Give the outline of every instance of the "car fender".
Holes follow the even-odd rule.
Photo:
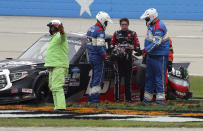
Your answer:
[[[34,81],[32,85],[32,89],[34,89],[38,81],[43,77],[48,77],[48,71],[40,71],[38,76],[34,79]]]

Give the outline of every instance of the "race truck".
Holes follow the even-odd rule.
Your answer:
[[[52,102],[52,96],[48,86],[48,76],[49,74],[47,70],[44,66],[44,60],[50,37],[50,34],[45,34],[38,40],[29,48],[16,59],[8,58],[5,60],[0,61],[0,104],[15,103],[25,101],[48,102]],[[86,38],[85,34],[73,33],[67,33],[68,44],[69,48],[69,61],[70,65],[69,69],[69,73],[65,79],[64,88],[65,93],[67,101],[78,102],[85,102],[87,98],[87,93],[89,88],[89,84],[91,79],[91,69],[90,65],[88,61],[88,53],[86,47]],[[186,77],[181,77],[183,76],[181,71],[179,71],[178,67],[182,66],[185,70],[188,66],[188,63],[174,63],[174,70],[176,71],[168,75],[169,80],[168,89],[166,92],[168,99],[174,99],[178,98],[183,99],[189,99],[192,95],[189,89],[189,75]],[[145,67],[142,63],[142,60],[135,57],[134,64],[132,71],[133,71],[132,84],[131,82],[132,88],[131,90],[132,94],[132,101],[138,101],[142,100],[145,80]],[[115,71],[112,62],[105,62],[105,77],[104,84],[101,91],[100,101],[106,101],[115,102],[114,95],[114,83]],[[121,101],[124,100],[124,85],[121,85],[120,91]],[[107,49],[110,45],[111,36],[107,34],[106,41]]]

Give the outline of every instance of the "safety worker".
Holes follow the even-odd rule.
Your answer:
[[[87,45],[89,60],[92,70],[92,77],[90,85],[90,89],[88,93],[88,102],[97,103],[99,103],[99,98],[100,94],[99,94],[101,90],[101,86],[103,85],[104,75],[104,60],[108,58],[107,55],[105,41],[105,31],[108,24],[108,22],[112,23],[112,21],[108,13],[104,12],[105,11],[100,11],[96,16],[97,22],[96,24],[90,27],[86,35],[87,35]]]
[[[114,49],[118,48],[122,48],[119,50],[124,50],[123,55],[120,54],[115,60],[114,64],[115,64],[116,72],[115,77],[115,91],[114,91],[116,102],[120,102],[120,94],[121,78],[124,77],[125,83],[125,100],[126,102],[130,102],[132,101],[131,96],[131,86],[132,66],[133,60],[132,56],[133,50],[137,52],[136,55],[140,56],[141,54],[142,56],[142,51],[140,50],[140,46],[138,38],[136,32],[129,30],[129,19],[127,18],[121,18],[120,20],[120,24],[121,30],[119,30],[115,32],[114,33],[111,40],[111,44],[113,45]]]
[[[65,77],[66,77],[68,73],[69,63],[69,58],[67,37],[64,31],[64,28],[62,23],[58,20],[52,20],[51,22],[46,25],[49,27],[50,36],[51,36],[48,47],[46,53],[45,61],[45,65],[44,66],[48,68],[49,72],[49,87],[52,92],[55,108],[53,109],[57,111],[65,110],[66,108],[66,100],[65,98],[63,86],[65,82]]]
[[[166,78],[165,88],[165,92],[169,91],[168,90],[168,73],[170,73],[171,72],[173,67],[172,68],[173,59],[174,49],[173,51],[172,41],[170,37],[168,37],[169,39],[169,53],[168,62],[166,74],[165,78]],[[166,99],[165,100],[166,102]]]
[[[168,63],[168,67],[167,65],[168,72],[171,72],[172,70],[173,56],[174,52],[172,44],[172,41],[170,37],[168,37],[169,39],[169,52]]]
[[[173,67],[172,66],[174,57],[173,56],[174,52],[172,44],[172,41],[170,37],[168,37],[169,41],[169,49],[170,47],[169,53],[168,62],[167,69],[165,77],[166,81],[165,86],[165,94],[168,90],[168,73],[170,73],[171,72]],[[146,60],[145,57],[146,59],[146,54],[144,50],[143,55],[143,64],[146,64]],[[152,100],[156,100],[155,96],[154,98],[153,96],[154,99]],[[166,99],[165,100],[166,102]]]
[[[156,9],[152,8],[146,10],[140,18],[145,20],[146,21],[146,25],[148,29],[147,34],[144,45],[145,50],[146,54],[146,67],[147,65],[146,72],[146,79],[144,97],[144,102],[149,103],[147,102],[152,102],[153,95],[155,89],[156,95],[156,103],[160,104],[164,102],[165,98],[165,90],[164,92],[165,86],[165,76],[167,68],[169,52],[169,40],[167,36],[167,30],[163,22],[158,19],[158,13]]]

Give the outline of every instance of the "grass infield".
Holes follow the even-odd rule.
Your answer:
[[[193,93],[193,98],[203,98],[203,76],[191,76],[190,78],[191,90]]]
[[[172,127],[170,128],[178,127],[199,128],[203,128],[203,122],[179,122],[174,123],[162,122],[146,122],[128,121],[122,121],[104,120],[88,120],[82,119],[78,120],[74,119],[0,119],[0,127]]]

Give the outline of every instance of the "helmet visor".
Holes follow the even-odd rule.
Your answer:
[[[145,20],[147,22],[151,21],[150,20],[150,17],[146,17]]]
[[[105,27],[107,27],[108,23],[108,21],[105,21],[104,24]]]
[[[51,27],[52,23],[51,22],[46,25],[49,27]]]

